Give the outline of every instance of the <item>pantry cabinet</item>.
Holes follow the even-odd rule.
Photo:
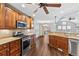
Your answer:
[[[5,44],[0,45],[0,56],[20,56],[21,54],[21,41],[19,39]]]
[[[4,29],[5,27],[5,4],[1,4],[0,2],[0,29]]]

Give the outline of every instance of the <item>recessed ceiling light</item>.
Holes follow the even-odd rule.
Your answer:
[[[33,14],[33,18],[35,15],[36,14]]]
[[[20,5],[25,8],[26,7],[25,4]]]

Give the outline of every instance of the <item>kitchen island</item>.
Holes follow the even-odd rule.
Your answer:
[[[79,35],[78,37],[76,33],[72,33],[68,35],[68,34],[61,32],[50,32],[49,35],[49,46],[52,47],[56,48],[57,49],[66,55],[70,54],[69,53],[69,46],[70,48],[69,40],[79,40]]]

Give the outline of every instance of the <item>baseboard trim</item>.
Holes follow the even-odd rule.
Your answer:
[[[70,54],[69,54],[69,56],[74,56]]]

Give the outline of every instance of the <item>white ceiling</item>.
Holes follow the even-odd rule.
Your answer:
[[[43,9],[41,8],[39,8],[39,9],[35,15],[37,15],[33,18],[45,20],[48,19],[49,20],[50,19],[54,19],[54,16],[57,16],[57,19],[61,19],[65,17],[71,17],[69,16],[73,17],[77,17],[79,20],[79,3],[63,3],[61,7],[59,8],[52,7],[48,7],[49,14],[46,15]],[[39,7],[36,3],[36,5],[26,5],[26,7],[24,9],[22,6],[23,3],[8,3],[18,9],[24,13],[30,16],[33,16],[33,11]]]

